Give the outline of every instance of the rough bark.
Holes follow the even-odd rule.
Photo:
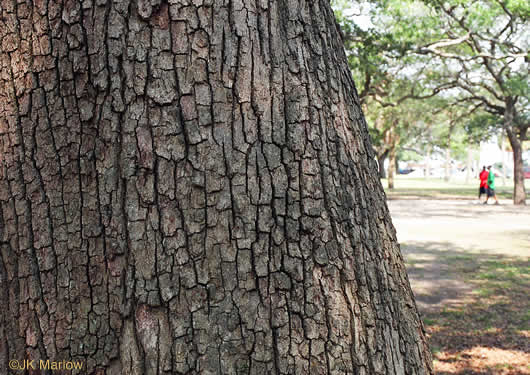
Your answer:
[[[0,365],[4,373],[10,359],[82,360],[85,374],[431,374],[429,352],[385,201],[365,123],[328,1],[279,0],[261,1],[173,0],[32,2],[1,0],[0,35],[0,305]]]

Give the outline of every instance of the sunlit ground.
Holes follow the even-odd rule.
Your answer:
[[[404,190],[390,199],[388,203],[407,266],[412,287],[430,340],[436,374],[503,375],[530,374],[530,205],[526,207],[514,207],[509,200],[503,199],[500,206],[479,204],[474,196],[465,196],[466,189],[478,190],[464,185],[454,189],[441,181],[439,185],[430,181],[425,183],[425,190],[432,189],[428,196],[420,195],[422,191],[421,181],[397,181],[396,185]],[[445,191],[452,189],[463,193],[451,199],[448,193],[436,193],[436,186]],[[412,194],[407,195],[404,189],[414,189]]]

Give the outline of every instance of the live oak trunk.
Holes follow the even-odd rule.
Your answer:
[[[85,374],[432,374],[429,352],[377,173],[375,158],[328,0],[228,1],[204,0],[74,1],[23,2],[0,0],[0,56],[0,305],[0,365],[4,374],[11,359],[82,360]]]

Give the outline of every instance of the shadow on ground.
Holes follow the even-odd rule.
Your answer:
[[[410,280],[430,341],[435,360],[436,375],[456,374],[463,375],[508,375],[530,374],[530,260],[526,257],[482,253],[476,249],[455,247],[453,242],[416,242],[410,241],[401,245],[406,262]]]
[[[500,205],[496,205],[491,202],[485,205],[475,200],[445,201],[435,200],[427,201],[425,200],[403,199],[392,201],[392,205],[399,205],[402,207],[420,205],[423,209],[418,211],[405,209],[392,212],[393,217],[400,218],[435,219],[433,218],[448,219],[474,219],[479,217],[485,220],[493,220],[500,215],[508,215],[512,216],[514,220],[524,220],[530,212],[530,207],[525,207],[515,206],[507,201],[503,200]]]

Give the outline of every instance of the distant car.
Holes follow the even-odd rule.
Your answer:
[[[405,169],[400,169],[398,170],[398,174],[402,174],[406,175],[414,171],[415,170],[411,168],[407,168]]]
[[[526,167],[525,166],[523,170],[524,176],[525,179],[530,179],[530,166]]]

